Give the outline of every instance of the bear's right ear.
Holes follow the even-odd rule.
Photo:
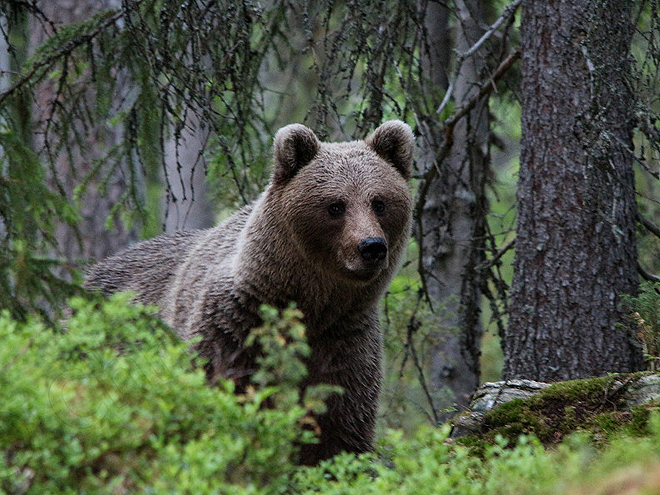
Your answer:
[[[275,161],[272,182],[274,184],[285,184],[294,177],[299,170],[310,162],[316,155],[320,148],[320,142],[312,130],[301,124],[292,124],[279,129],[275,136],[273,147],[274,159]]]

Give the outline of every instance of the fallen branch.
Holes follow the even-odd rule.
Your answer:
[[[646,218],[640,214],[638,214],[638,220],[646,229],[657,237],[660,238],[660,227]]]
[[[660,283],[660,276],[658,276],[646,271],[638,262],[637,265],[637,270],[640,275],[644,280],[657,283]]]

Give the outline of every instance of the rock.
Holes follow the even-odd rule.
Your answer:
[[[584,411],[590,407],[589,402],[606,402],[608,410],[628,413],[632,408],[643,407],[656,407],[660,405],[660,373],[636,373],[567,382],[547,383],[521,379],[485,383],[474,393],[468,411],[454,418],[451,437],[456,438],[471,435],[480,436],[485,433],[488,413],[502,404],[518,399],[525,400],[538,396],[547,405],[553,404],[554,414],[563,414],[566,409]],[[541,423],[551,425],[555,419],[543,419]],[[587,421],[587,413],[583,419]],[[540,399],[534,399],[537,404]],[[537,405],[536,409],[544,407]]]
[[[644,374],[639,379],[632,382],[627,388],[623,396],[624,401],[630,406],[635,406],[655,404],[656,405],[660,404],[660,374],[655,373],[653,374]]]
[[[512,380],[484,383],[473,395],[468,412],[461,414],[453,420],[452,438],[480,433],[484,417],[484,413],[503,403],[516,399],[526,399],[537,394],[542,390],[550,386],[552,384],[522,379],[512,379]]]
[[[484,383],[475,393],[472,398],[470,406],[470,410],[474,412],[483,412],[489,410],[498,405],[516,399],[526,399],[536,394],[542,390],[550,386],[551,384],[531,380],[517,379],[504,381]]]

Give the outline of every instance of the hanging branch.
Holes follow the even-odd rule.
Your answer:
[[[460,108],[442,124],[444,132],[444,142],[434,158],[433,164],[421,177],[421,182],[414,210],[417,227],[422,233],[422,213],[430,185],[439,172],[439,166],[449,155],[453,142],[454,129],[460,120],[464,117],[481,101],[488,96],[495,90],[496,84],[521,56],[520,50],[518,49],[506,57],[500,64],[489,80],[480,87],[479,92]],[[418,271],[420,275],[421,282],[428,304],[432,304],[428,295],[427,285],[422,255],[423,249],[423,236],[420,234],[418,244]]]
[[[67,57],[76,49],[88,43],[111,26],[124,15],[124,11],[106,12],[109,17],[92,31],[81,35],[75,38],[70,40],[59,48],[56,52],[41,60],[35,63],[32,69],[6,90],[0,93],[0,107],[6,98],[10,96],[20,88],[24,87],[29,84],[36,84],[33,79],[40,69],[51,66],[64,57]],[[44,77],[45,73],[37,76],[37,81]]]
[[[467,51],[458,55],[456,65],[455,74],[459,73],[464,61],[475,53],[482,46],[484,42],[492,36],[506,20],[513,16],[523,0],[515,0],[505,8],[502,14],[489,28],[478,41],[473,44]],[[453,95],[454,84],[452,79],[442,101],[435,113],[440,114],[448,103]]]

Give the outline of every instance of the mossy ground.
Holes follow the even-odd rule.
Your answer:
[[[643,373],[635,374],[620,374],[596,378],[570,381],[554,384],[528,399],[515,399],[486,412],[479,437],[468,437],[461,439],[462,443],[476,447],[494,443],[498,437],[503,437],[513,443],[522,435],[533,435],[547,446],[555,445],[563,441],[566,436],[574,432],[586,432],[596,444],[605,443],[615,435],[622,433],[634,436],[646,434],[650,410],[657,409],[657,405],[650,405],[629,407],[623,398],[628,386],[641,378]]]

